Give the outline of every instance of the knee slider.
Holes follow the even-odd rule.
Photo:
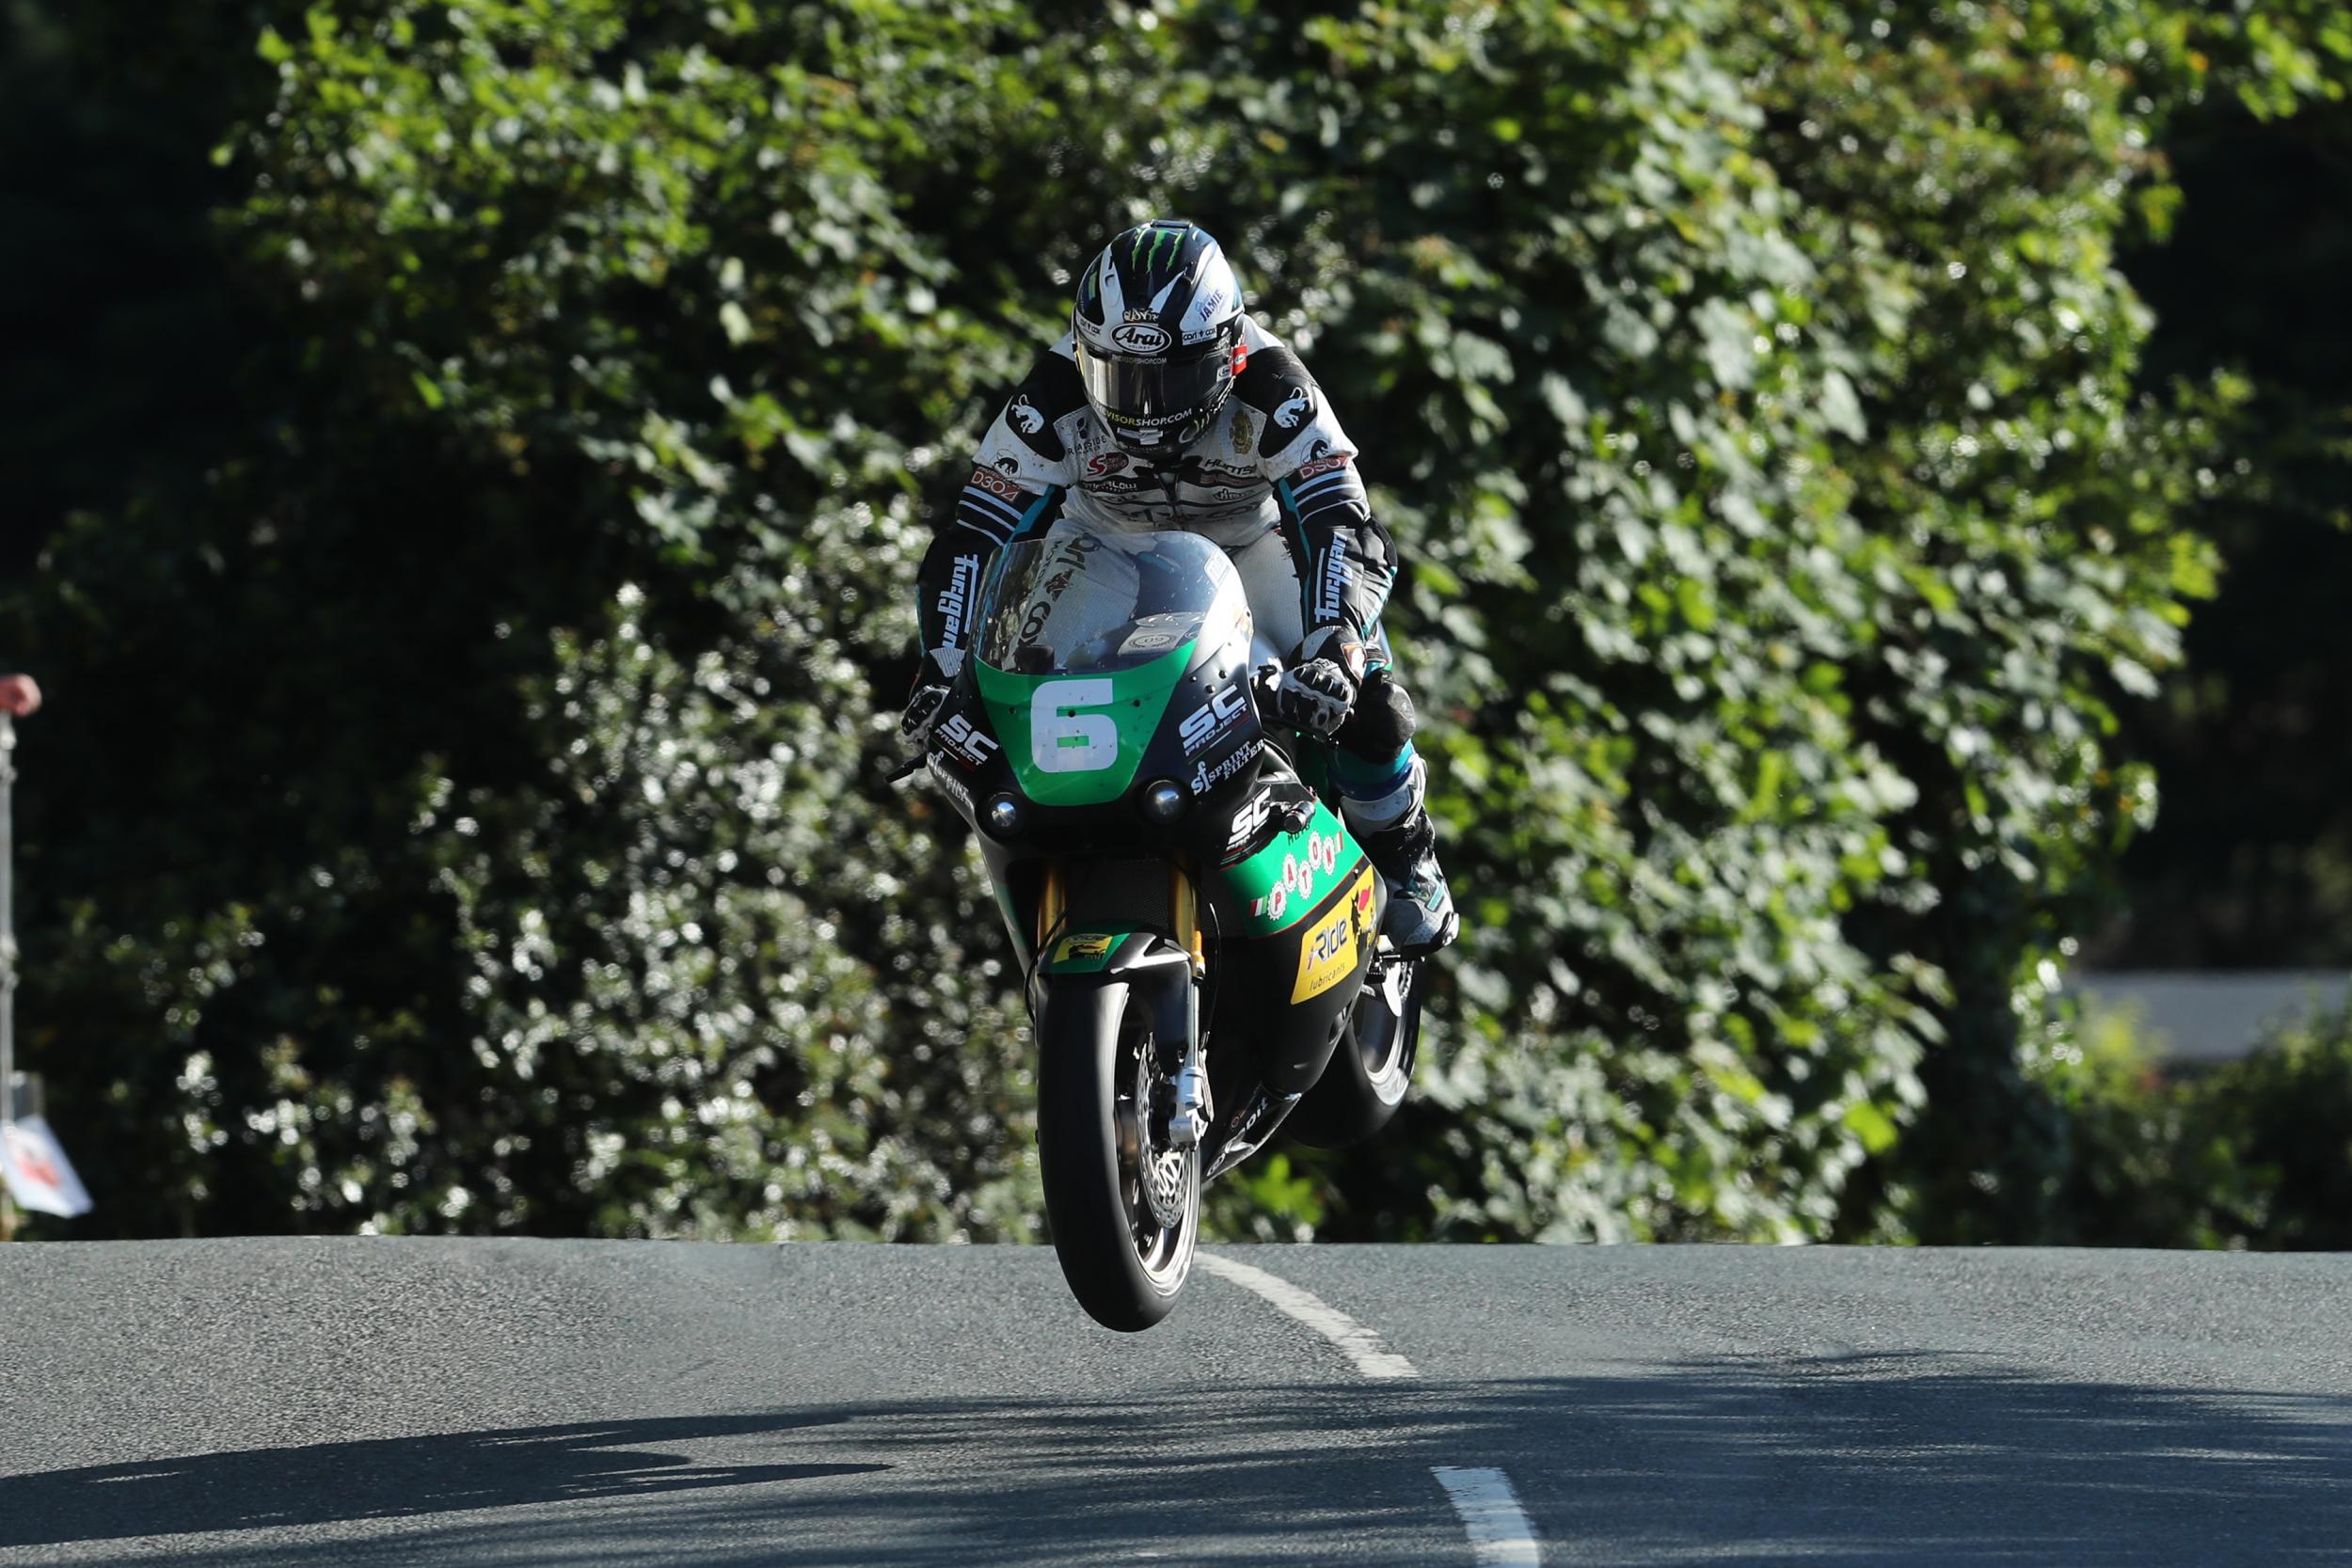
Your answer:
[[[1372,671],[1361,683],[1353,711],[1334,736],[1334,743],[1342,750],[1369,763],[1391,763],[1412,740],[1417,727],[1412,698],[1385,664]]]

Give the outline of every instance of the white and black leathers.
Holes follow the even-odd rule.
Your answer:
[[[919,734],[972,646],[980,589],[991,561],[1009,540],[1059,527],[1115,532],[1180,529],[1207,536],[1232,558],[1250,604],[1260,658],[1290,660],[1320,631],[1377,651],[1377,661],[1350,719],[1333,733],[1343,816],[1393,891],[1382,930],[1409,957],[1452,942],[1457,924],[1424,806],[1426,768],[1412,749],[1413,705],[1389,667],[1379,624],[1398,566],[1391,537],[1372,515],[1350,441],[1295,353],[1245,316],[1240,339],[1248,358],[1204,433],[1168,462],[1144,463],[1115,444],[1085,397],[1068,336],[1044,354],[986,433],[957,508],[932,543],[918,578],[918,616],[927,657],[903,722]]]
[[[1084,397],[1067,334],[1042,356],[985,434],[963,494],[923,563],[918,602],[925,648],[958,653],[970,648],[978,588],[990,561],[1005,542],[1063,522],[1110,532],[1179,530],[1201,534],[1227,551],[1242,574],[1263,643],[1285,657],[1310,630],[1337,626],[1357,641],[1373,642],[1396,571],[1394,546],[1374,517],[1355,465],[1356,449],[1295,352],[1247,318],[1240,337],[1247,357],[1222,406],[1200,437],[1168,461],[1146,463],[1116,446]]]

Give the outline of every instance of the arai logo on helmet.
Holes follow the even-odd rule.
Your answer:
[[[1160,326],[1148,323],[1125,323],[1111,328],[1109,341],[1115,348],[1140,355],[1155,355],[1163,353],[1168,348],[1172,341],[1169,334]]]

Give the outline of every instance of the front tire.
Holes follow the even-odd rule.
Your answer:
[[[1167,1316],[1190,1272],[1199,1237],[1200,1152],[1169,1150],[1164,1141],[1165,1116],[1153,1102],[1163,1076],[1146,1037],[1147,1010],[1126,984],[1047,987],[1037,1022],[1040,1066],[1039,1135],[1046,1208],[1055,1248],[1069,1287],[1084,1309],[1104,1326],[1125,1333],[1148,1329]]]

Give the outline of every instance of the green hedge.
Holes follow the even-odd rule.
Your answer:
[[[580,1229],[621,1233],[1027,1236],[1036,1208],[1024,1041],[989,899],[940,812],[884,789],[914,560],[991,400],[1054,330],[1072,272],[1104,233],[1149,212],[1183,210],[1226,238],[1263,316],[1299,344],[1342,409],[1410,565],[1391,623],[1421,703],[1467,936],[1441,972],[1423,1100],[1372,1156],[1270,1166],[1218,1222],[1268,1234],[1638,1238],[2018,1235],[2047,1222],[2065,1128],[2020,1061],[2042,965],[2095,913],[2153,784],[2110,744],[2112,704],[2166,670],[2214,562],[2178,513],[2206,492],[2231,386],[2148,388],[2135,373],[2147,324],[2113,256],[2167,208],[2152,139],[2214,72],[2324,91],[2311,33],[2152,6],[1904,8],[1783,4],[890,4],[660,7],[604,0],[259,6],[212,88],[243,105],[217,145],[219,286],[242,328],[215,442],[78,514],[4,603],[8,641],[59,694],[24,759],[40,797],[26,1018],[110,1229]],[[66,50],[140,47],[56,9]]]
[[[2110,1019],[2076,1040],[2070,1035],[2031,1069],[2065,1113],[2064,1175],[2050,1240],[2092,1244],[2325,1250],[2352,1249],[2352,1011],[2340,1008],[2267,1032],[2247,1057],[2210,1069],[2165,1072],[2147,1057],[2135,1038],[2136,1020]]]

